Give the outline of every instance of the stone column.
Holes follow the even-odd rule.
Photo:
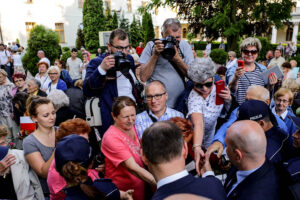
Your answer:
[[[294,25],[293,30],[292,43],[293,41],[296,45],[297,43],[297,38],[299,27],[299,22],[295,22]]]
[[[271,43],[273,43],[273,44],[277,42],[277,29],[274,25],[272,28],[272,36]]]

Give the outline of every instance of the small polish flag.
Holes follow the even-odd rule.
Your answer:
[[[29,116],[23,116],[21,117],[20,118],[20,129],[23,130],[30,131],[34,131],[36,127],[35,128],[35,123],[33,122]]]

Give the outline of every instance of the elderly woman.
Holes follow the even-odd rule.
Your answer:
[[[67,90],[67,86],[65,82],[59,78],[60,76],[60,71],[59,67],[55,66],[51,66],[48,71],[48,75],[50,76],[51,81],[48,86],[46,93],[49,94],[50,91],[55,89],[65,91]]]
[[[236,100],[240,106],[245,100],[247,88],[252,85],[256,85],[265,86],[264,81],[260,74],[265,71],[266,67],[262,65],[257,63],[256,61],[258,54],[261,49],[261,42],[256,38],[250,37],[243,40],[240,46],[240,50],[242,55],[242,59],[244,60],[244,67],[238,67],[237,63],[228,69],[226,73],[226,82],[229,86],[230,90],[235,93]],[[277,78],[275,74],[272,74],[269,78],[269,85],[272,86],[277,83]]]
[[[136,117],[136,104],[131,98],[124,96],[120,96],[114,101],[112,108],[112,116],[115,122],[105,133],[102,142],[101,149],[105,157],[105,177],[111,178],[120,190],[126,191],[130,189],[134,189],[133,199],[138,200],[144,199],[145,189],[145,182],[146,182],[154,186],[156,185],[155,179],[144,167],[141,156],[141,146],[134,125]]]
[[[195,156],[194,158],[196,162],[196,170],[198,174],[200,174],[199,165],[200,160],[200,156],[204,156],[204,152],[202,151],[201,146],[203,146],[207,148],[212,141],[215,131],[217,120],[223,108],[223,104],[216,105],[216,96],[219,95],[224,101],[228,108],[231,102],[231,97],[229,89],[226,86],[225,90],[221,90],[219,94],[216,94],[216,87],[214,84],[215,66],[213,62],[210,58],[197,58],[193,63],[188,70],[188,77],[194,82],[194,87],[189,96],[188,101],[188,112],[187,116],[191,119],[194,127],[193,144],[193,148]]]
[[[229,51],[228,54],[228,60],[226,64],[226,68],[228,69],[232,66],[236,64],[237,64],[237,62],[236,53],[233,51]]]
[[[289,89],[285,88],[281,88],[274,94],[274,98],[275,106],[272,107],[272,112],[279,117],[285,122],[288,129],[289,134],[291,135],[298,129],[294,124],[290,118],[290,116],[295,116],[291,109],[289,109],[289,107],[292,103],[293,102],[294,94]]]
[[[69,72],[65,69],[65,65],[64,61],[62,61],[58,59],[56,59],[54,65],[59,67],[61,74],[60,72],[60,76],[59,78],[65,82],[68,88],[71,88],[69,87],[73,86],[73,81],[69,74]]]
[[[41,86],[41,82],[39,80],[35,79],[29,79],[27,82],[27,91],[30,96],[34,96],[33,95],[37,96],[46,97],[47,95],[47,93],[46,93],[40,89]]]
[[[48,98],[53,102],[56,113],[56,117],[55,126],[59,126],[60,124],[61,123],[69,119],[73,119],[75,115],[73,111],[69,107],[70,101],[67,95],[61,90],[59,90],[55,89],[50,92],[47,97]]]
[[[25,81],[27,76],[22,73],[15,73],[12,77],[13,83],[14,83],[16,87],[12,90],[12,95],[14,96],[16,93],[21,92],[27,92],[27,86]]]
[[[48,88],[49,84],[51,81],[50,77],[48,75],[47,71],[49,67],[48,63],[46,62],[40,62],[37,64],[38,70],[39,72],[35,75],[35,79],[39,80],[41,84],[40,89],[45,92]]]

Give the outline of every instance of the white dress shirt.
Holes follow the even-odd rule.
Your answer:
[[[157,189],[158,189],[164,185],[171,183],[188,175],[188,174],[187,170],[184,170],[180,172],[164,178],[158,181],[157,184]]]

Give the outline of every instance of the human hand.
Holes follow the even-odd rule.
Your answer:
[[[100,164],[102,165],[98,165],[95,169],[96,171],[104,173],[105,169],[105,164]]]
[[[238,66],[235,72],[234,77],[237,79],[241,78],[245,72],[245,70],[243,68],[239,67]]]
[[[215,141],[214,143],[209,146],[205,154],[208,155],[209,155],[214,152],[217,151],[217,156],[220,158],[223,152],[223,150],[224,148],[222,143],[218,141]]]
[[[182,59],[179,54],[178,49],[176,46],[174,46],[175,50],[175,54],[173,58],[171,59],[176,62],[181,59]]]
[[[16,157],[15,156],[11,154],[7,154],[4,159],[3,158],[0,162],[0,173],[4,173],[7,169],[9,167],[14,164],[15,164],[16,160]]]
[[[100,66],[104,71],[108,71],[110,69],[115,66],[115,60],[113,55],[108,55],[110,56],[106,56],[103,60]]]
[[[122,200],[133,200],[133,197],[132,197],[134,190],[132,189],[127,190],[126,192],[124,191],[120,191],[120,195]]]
[[[223,101],[230,102],[232,99],[231,94],[229,88],[227,87],[225,87],[225,89],[220,91],[220,93],[218,95],[223,99],[225,100]]]
[[[200,166],[204,163],[200,162],[204,160],[202,159],[206,156],[205,155],[202,149],[200,149],[202,148],[198,146],[194,148],[194,156],[196,171],[199,176],[201,175],[201,171]]]
[[[200,173],[202,176],[205,172],[209,171],[213,171],[212,170],[209,159],[210,159],[210,154],[205,154],[205,156],[206,157],[202,158],[202,163],[203,163],[200,167]]]
[[[275,85],[278,81],[277,75],[275,73],[271,73],[268,77],[269,79],[269,83],[271,86]]]
[[[154,54],[158,56],[160,55],[160,54],[164,49],[164,45],[161,40],[157,40],[155,41],[154,50]]]

